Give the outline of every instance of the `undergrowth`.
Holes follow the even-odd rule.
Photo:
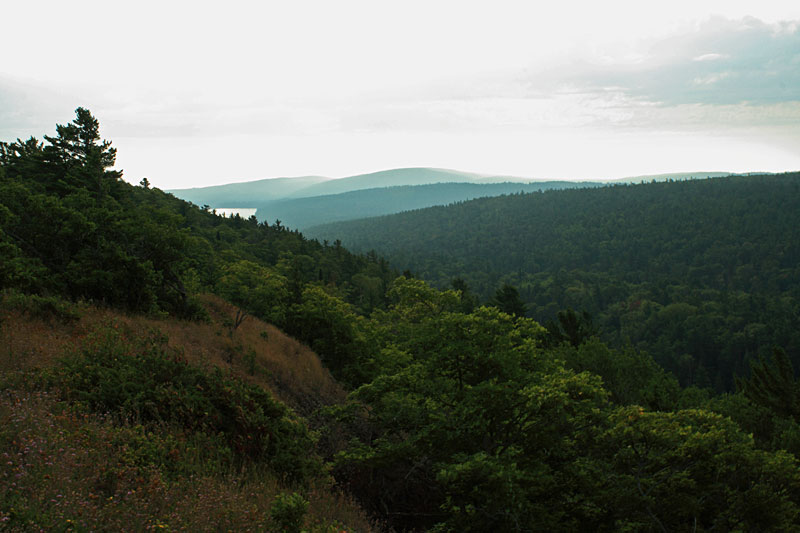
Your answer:
[[[352,500],[336,491],[315,450],[316,436],[301,419],[263,389],[247,383],[218,368],[203,368],[189,364],[179,351],[168,348],[167,338],[154,328],[144,335],[116,319],[98,326],[73,347],[57,367],[27,371],[24,378],[0,382],[0,531],[122,531],[172,530],[191,531],[283,531],[286,527],[313,532],[369,531],[375,528]]]

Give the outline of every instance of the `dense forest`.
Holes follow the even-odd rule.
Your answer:
[[[786,531],[800,527],[800,401],[791,359],[779,348],[737,378],[736,392],[716,395],[706,388],[684,385],[631,342],[619,348],[602,342],[585,315],[564,309],[547,328],[528,316],[515,288],[503,285],[484,306],[470,293],[467,263],[451,289],[439,290],[410,275],[398,276],[377,254],[354,255],[337,241],[318,243],[279,225],[219,216],[150,187],[146,180],[132,187],[113,169],[115,149],[100,138],[98,121],[81,107],[73,123],[57,126],[56,136],[0,144],[0,287],[3,291],[0,309],[0,421],[0,525],[8,531],[147,529],[318,531],[382,530],[409,531]],[[253,350],[283,334],[255,320],[264,320],[312,348],[345,392],[312,405],[280,390],[295,387],[312,356],[292,374],[267,376],[274,390],[260,384]],[[66,330],[74,332],[75,344],[41,365],[24,365]],[[234,347],[226,358],[207,364],[209,345],[225,341]],[[21,350],[18,331],[31,321],[43,330]],[[205,341],[174,345],[180,332],[208,331]],[[642,264],[637,275],[619,284],[655,284]],[[645,187],[599,189],[601,195],[648,191]],[[93,327],[91,317],[114,312],[120,319]],[[596,202],[588,199],[567,215],[575,221]],[[481,227],[454,216],[452,224],[463,233]],[[637,250],[648,248],[632,233],[618,236]],[[554,196],[543,194],[506,197],[516,201]],[[695,274],[709,284],[720,281],[706,271]],[[138,331],[128,324],[145,319],[149,327]],[[205,495],[174,499],[178,490]],[[612,258],[596,259],[615,274]],[[511,211],[492,215],[508,222]],[[359,502],[355,510],[341,491]],[[751,254],[753,270],[764,266]],[[374,522],[358,520],[365,510]]]
[[[456,277],[484,302],[506,283],[517,289],[529,315],[542,323],[558,321],[558,312],[572,308],[580,317],[585,311],[602,337],[618,348],[629,345],[652,354],[661,365],[678,375],[683,385],[711,386],[719,391],[732,390],[734,375],[746,373],[750,362],[780,345],[797,365],[800,359],[800,195],[800,174],[749,176],[611,186],[598,189],[519,194],[310,229],[311,236],[335,235],[355,250],[375,250],[400,268],[408,269],[437,286],[447,288]]]

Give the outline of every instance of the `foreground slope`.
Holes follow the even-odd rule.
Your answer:
[[[212,395],[215,379],[221,379],[223,393],[235,399],[239,381],[256,390],[265,390],[306,416],[321,406],[341,402],[345,394],[313,352],[269,325],[250,317],[232,338],[225,323],[234,311],[228,303],[208,294],[201,298],[211,319],[201,322],[130,315],[111,309],[6,293],[0,301],[0,385],[4,391],[0,404],[0,440],[5,456],[0,472],[0,518],[3,530],[126,530],[169,529],[258,531],[278,527],[272,507],[288,495],[285,474],[274,469],[279,460],[288,466],[290,459],[273,456],[267,469],[251,460],[246,468],[237,458],[240,452],[233,432],[238,419],[247,427],[246,441],[256,440],[257,414],[246,404],[227,403]],[[311,474],[319,488],[306,493],[308,512],[300,516],[309,530],[372,529],[363,512],[345,496],[328,490],[324,473]],[[141,376],[134,374],[136,367],[116,365],[102,358],[103,350],[113,350],[116,357],[147,358],[141,351],[155,347],[180,363],[167,380],[157,381],[166,368],[145,367]],[[135,412],[114,402],[114,391],[97,382],[84,389],[84,380],[104,366],[103,381],[128,391],[126,406],[139,406]],[[186,390],[176,384],[192,375],[179,369],[200,369],[197,377],[220,375]],[[135,384],[114,378],[123,371],[129,380],[159,383],[155,389],[138,391],[140,398],[134,397]],[[232,421],[211,434],[208,418],[214,416],[217,408]],[[148,422],[148,412],[158,410],[162,402],[172,410],[155,424]],[[195,420],[188,415],[197,404],[207,412]],[[51,384],[43,390],[28,383],[30,379]],[[286,412],[295,428],[305,423]],[[139,353],[121,355],[134,345]],[[102,400],[100,415],[92,406]],[[260,402],[257,395],[248,397],[247,402]],[[281,446],[277,432],[272,446]]]

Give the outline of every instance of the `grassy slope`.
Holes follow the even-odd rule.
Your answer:
[[[88,307],[74,324],[66,324],[16,313],[7,315],[2,324],[3,334],[0,340],[0,370],[5,372],[53,366],[61,355],[81,340],[98,324],[117,321],[128,326],[135,332],[144,332],[154,327],[169,337],[169,346],[181,350],[189,363],[204,366],[214,365],[228,369],[236,376],[246,381],[269,389],[282,401],[302,415],[308,415],[317,407],[343,400],[345,392],[335,381],[314,352],[274,327],[249,316],[231,338],[222,322],[235,313],[232,306],[216,296],[206,295],[201,298],[212,319],[210,324],[183,321],[171,318],[160,320],[133,315],[126,315],[114,310]],[[251,376],[245,354],[250,350],[255,351],[255,372]],[[233,354],[233,365],[227,362]],[[266,339],[261,335],[266,332]]]
[[[208,367],[217,366],[246,381],[268,389],[303,416],[309,414],[317,407],[342,400],[344,393],[313,352],[273,327],[251,317],[230,337],[223,321],[233,311],[229,304],[211,295],[202,299],[212,319],[210,323],[191,323],[170,318],[161,320],[127,315],[108,309],[82,307],[78,319],[67,322],[2,308],[0,322],[0,452],[3,456],[0,466],[0,530],[39,530],[144,530],[148,529],[261,531],[275,527],[269,520],[270,507],[281,492],[302,491],[310,504],[304,527],[313,531],[372,530],[372,525],[355,503],[327,487],[322,479],[319,487],[287,488],[267,472],[221,472],[205,467],[207,459],[180,457],[181,464],[196,469],[193,475],[169,473],[169,458],[157,459],[160,448],[178,456],[189,452],[178,444],[183,435],[170,433],[170,428],[155,434],[133,423],[122,424],[107,417],[88,414],[61,400],[57,394],[24,385],[40,373],[36,370],[54,367],[62,355],[78,347],[95,329],[112,323],[142,333],[156,329],[169,337],[169,345],[182,352],[188,363]],[[253,366],[244,354],[254,353]]]

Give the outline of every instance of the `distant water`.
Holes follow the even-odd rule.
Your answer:
[[[257,210],[256,208],[216,208],[215,210],[217,214],[226,217],[232,217],[237,214],[241,217],[246,219],[250,217],[255,215]]]

